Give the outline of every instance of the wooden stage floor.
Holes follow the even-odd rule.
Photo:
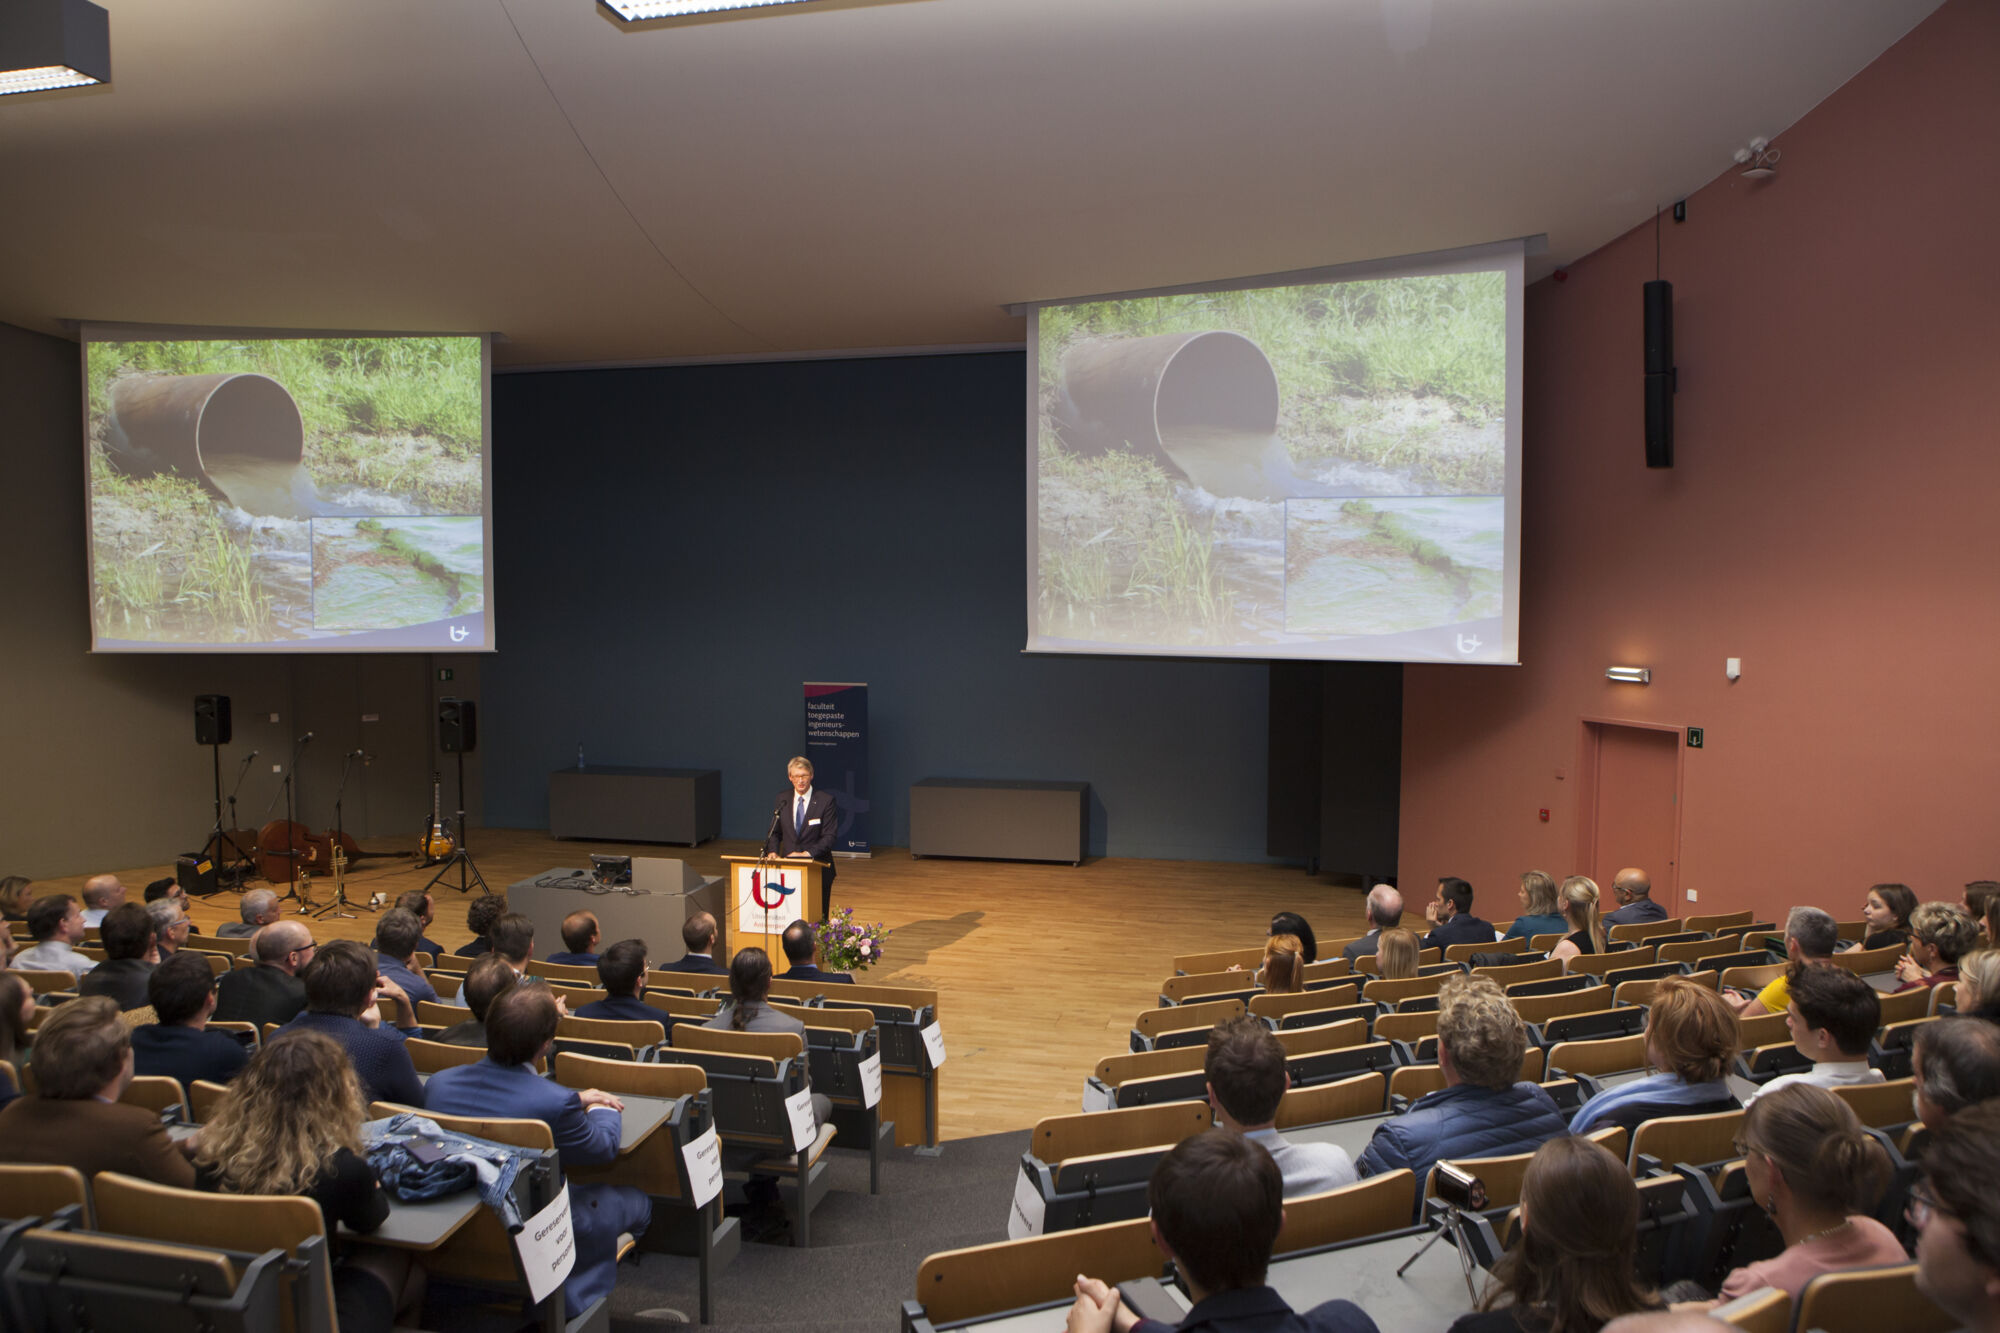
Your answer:
[[[883,965],[866,974],[870,981],[938,987],[948,1058],[940,1077],[940,1134],[954,1138],[1030,1128],[1042,1116],[1078,1111],[1084,1078],[1100,1058],[1128,1050],[1128,1033],[1138,1012],[1151,1006],[1176,954],[1260,943],[1272,912],[1298,910],[1323,939],[1361,933],[1363,895],[1281,866],[1104,858],[1079,867],[911,858],[906,849],[890,848],[867,860],[840,862],[833,904],[893,928]],[[590,851],[680,857],[705,875],[721,874],[721,855],[754,853],[754,843],[719,839],[697,849],[557,840],[531,830],[473,830],[475,864],[496,890],[554,867],[587,865]],[[348,878],[350,899],[420,887],[433,873],[400,858],[364,861]],[[437,894],[433,937],[450,948],[468,941],[462,896],[448,888]],[[312,923],[316,938],[370,938],[374,917],[364,911],[354,919],[321,918]],[[237,894],[223,893],[195,903],[194,917],[205,934],[236,915]],[[172,870],[159,866],[117,870],[136,900],[148,881]],[[37,886],[79,893],[83,876],[39,882]],[[655,959],[678,956],[679,941],[649,940]],[[414,847],[409,840],[372,839],[374,850]],[[315,879],[315,895],[326,902],[332,885]],[[561,945],[537,940],[539,954]]]

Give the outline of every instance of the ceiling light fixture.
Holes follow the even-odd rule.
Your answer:
[[[107,10],[86,0],[6,0],[0,7],[0,95],[43,91],[109,82],[111,76]]]
[[[1737,149],[1734,155],[1735,162],[1745,168],[1739,174],[1745,178],[1755,180],[1769,180],[1777,174],[1776,166],[1781,156],[1781,151],[1770,146],[1769,140],[1761,135],[1750,140],[1747,146]]]
[[[786,4],[805,3],[809,0],[598,0],[601,4],[622,21],[630,23],[661,19],[684,17],[715,12],[757,8]]]
[[[1605,674],[1608,680],[1621,683],[1650,684],[1650,668],[1639,666],[1614,666],[1607,667]]]

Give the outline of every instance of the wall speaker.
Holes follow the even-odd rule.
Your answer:
[[[232,738],[231,701],[229,696],[217,694],[197,695],[194,700],[195,738],[199,745],[225,745],[230,743]]]
[[[1676,390],[1672,332],[1672,284],[1662,280],[1645,282],[1643,295],[1645,404],[1644,411],[1646,459],[1648,468],[1671,468],[1673,464],[1673,421],[1672,398]]]
[[[439,745],[444,753],[469,753],[476,750],[477,734],[477,713],[475,701],[453,697],[443,697],[438,700]]]

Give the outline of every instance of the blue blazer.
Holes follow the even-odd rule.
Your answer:
[[[663,964],[658,970],[706,974],[725,974],[728,969],[718,964],[709,954],[691,953],[674,962]]]
[[[584,1005],[575,1012],[577,1017],[596,1020],[629,1021],[656,1021],[665,1025],[673,1021],[672,1016],[638,998],[629,996],[611,996],[603,1000]]]
[[[848,974],[823,971],[814,964],[797,964],[779,976],[785,979],[853,984],[853,977]]]
[[[608,1110],[584,1111],[577,1092],[538,1076],[530,1065],[502,1066],[489,1057],[475,1064],[444,1069],[433,1075],[425,1087],[424,1108],[450,1115],[544,1120],[551,1128],[561,1162],[565,1167],[599,1165],[611,1162],[617,1155],[621,1129],[621,1114]]]

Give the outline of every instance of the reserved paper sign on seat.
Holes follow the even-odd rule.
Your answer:
[[[575,1252],[569,1190],[566,1184],[555,1200],[527,1221],[514,1238],[523,1273],[527,1281],[532,1301],[539,1303],[560,1288],[573,1269]]]
[[[946,1050],[939,1022],[935,1021],[920,1030],[932,1067],[940,1067],[946,1060]]]
[[[881,1099],[882,1089],[881,1058],[878,1052],[860,1062],[858,1066],[861,1082],[864,1107],[872,1108],[878,1105]]]
[[[811,1100],[811,1092],[808,1087],[786,1098],[786,1106],[791,1122],[794,1151],[803,1150],[812,1145],[818,1136]]]
[[[692,1202],[696,1208],[703,1207],[720,1193],[723,1185],[723,1171],[718,1130],[712,1125],[703,1135],[683,1145],[682,1151],[693,1195]]]
[[[1036,1179],[1024,1169],[1018,1175],[1008,1222],[1008,1239],[1013,1240],[1042,1234],[1044,1223],[1046,1205]]]

